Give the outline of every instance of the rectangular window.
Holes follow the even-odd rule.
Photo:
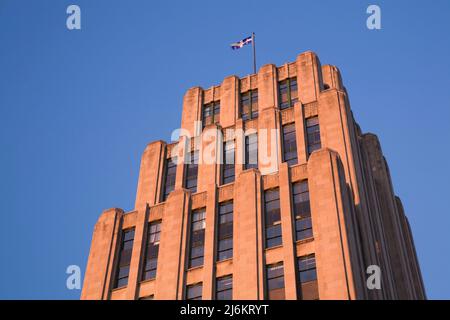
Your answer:
[[[282,128],[283,134],[283,154],[284,162],[287,162],[289,166],[294,165],[298,163],[297,150],[296,138],[295,123],[291,123],[291,124],[284,125]]]
[[[189,264],[189,268],[191,268],[203,265],[204,255],[204,249],[205,227],[205,208],[192,212],[191,231],[190,236],[190,247]]]
[[[294,210],[295,220],[296,240],[301,240],[313,237],[311,216],[309,195],[308,184],[307,180],[293,183],[292,187]]]
[[[186,295],[186,300],[202,300],[202,283],[198,283],[196,284],[187,286]]]
[[[234,141],[228,141],[223,144],[223,154],[222,177],[222,184],[226,184],[229,183],[234,182],[235,178],[235,150]]]
[[[294,106],[294,105],[298,100],[298,94],[297,79],[295,78],[290,78],[279,82],[279,103],[280,109],[285,109]]]
[[[170,193],[174,190],[176,177],[176,166],[177,168],[176,161],[177,163],[176,156],[172,158],[166,159],[165,181],[164,184],[163,201],[165,201]]]
[[[282,244],[281,214],[280,213],[279,188],[267,190],[264,192],[265,214],[265,232],[266,248],[274,247]]]
[[[189,190],[193,193],[194,193],[198,190],[197,189],[198,165],[199,155],[198,151],[193,151],[195,152],[191,152],[189,161],[187,165],[186,166],[186,173],[185,188]]]
[[[232,275],[227,276],[221,277],[216,279],[216,299],[219,300],[232,300]]]
[[[314,254],[306,256],[300,257],[298,259],[298,273],[299,271],[298,280],[299,281],[298,288],[299,293],[298,295],[300,300],[318,300],[319,296],[317,280],[316,263]]]
[[[285,298],[284,270],[283,263],[282,262],[266,266],[267,286],[267,295],[269,300],[284,300]]]
[[[133,227],[132,229],[124,230],[122,234],[121,244],[119,252],[118,263],[116,276],[116,280],[113,288],[125,287],[128,283],[128,279],[131,259],[134,239],[134,233],[135,231]]]
[[[245,169],[256,168],[258,168],[258,143],[257,134],[250,134],[252,135],[247,135],[245,138]]]
[[[233,203],[232,201],[219,204],[218,230],[217,262],[220,261],[234,257],[233,256]]]
[[[320,131],[319,120],[317,116],[309,118],[307,119],[306,120],[307,142],[307,146],[308,156],[314,151],[320,149],[321,147]]]
[[[219,124],[220,120],[220,101],[214,101],[203,106],[202,122],[203,128],[212,123]]]
[[[144,267],[142,275],[142,280],[152,279],[156,277],[157,265],[159,248],[161,221],[157,221],[155,222],[149,223],[147,230],[147,240],[145,252],[145,260]]]
[[[258,90],[250,90],[244,93],[241,93],[241,102],[240,104],[241,108],[241,117],[245,122],[245,120],[254,119],[258,117]]]

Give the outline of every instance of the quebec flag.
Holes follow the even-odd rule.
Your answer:
[[[252,36],[248,36],[250,37],[245,38],[242,40],[238,42],[232,43],[231,46],[232,49],[235,50],[242,48],[245,45],[252,43],[253,39],[252,40]]]

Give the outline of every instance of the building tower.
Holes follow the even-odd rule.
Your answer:
[[[231,76],[224,79],[221,85],[205,89],[193,87],[184,95],[180,138],[174,144],[158,141],[148,144],[142,156],[134,211],[128,212],[115,208],[104,211],[95,226],[81,297],[85,299],[372,299],[426,299],[425,291],[410,227],[400,199],[394,194],[389,169],[376,136],[370,133],[363,134],[353,117],[347,94],[338,69],[330,65],[322,66],[314,52],[304,52],[293,62],[277,67],[272,64],[265,65],[256,73],[243,78]],[[369,289],[366,284],[368,266],[379,266],[382,289]]]

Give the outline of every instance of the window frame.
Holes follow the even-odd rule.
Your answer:
[[[265,249],[268,249],[276,247],[281,246],[283,242],[282,237],[281,213],[280,192],[279,187],[264,190],[264,220],[265,232],[264,236],[265,242]],[[267,206],[275,202],[278,202],[278,209],[272,209],[271,211],[277,210],[278,219],[269,224],[268,220],[273,217],[269,216],[269,214],[274,214],[269,212]],[[267,200],[269,194],[275,192],[279,195],[275,198]],[[270,230],[276,230],[278,234],[274,236],[268,236],[269,233],[273,231]],[[271,245],[270,242],[275,242]]]
[[[308,157],[315,151],[321,149],[322,145],[321,142],[321,138],[320,123],[318,115],[311,117],[305,119],[306,144],[307,153]],[[318,135],[318,141],[311,142],[312,138],[312,137]],[[315,119],[317,123],[310,125],[307,123],[312,121]]]
[[[206,208],[200,208],[192,211],[191,213],[189,245],[189,250],[188,269],[200,267],[204,265],[204,252],[205,240],[206,218]],[[200,247],[202,251],[202,255],[197,256],[193,257],[194,250],[199,249]],[[199,242],[201,244],[194,245],[194,237],[197,236],[197,231],[200,235],[201,239],[198,239],[195,243]],[[194,219],[196,214],[200,214],[198,213],[202,213],[202,219]],[[195,229],[197,224],[201,224],[203,226],[199,229],[193,230]],[[201,263],[193,265],[193,261],[201,260]]]
[[[189,157],[189,161],[186,165],[185,172],[184,187],[188,190],[189,190],[193,193],[197,192],[198,183],[199,157],[199,150],[193,150],[195,151],[191,151]],[[190,181],[195,181],[195,185],[189,186]],[[195,174],[191,175],[190,172],[195,172]],[[193,179],[192,176],[196,176]]]
[[[159,255],[159,245],[161,233],[161,229],[162,221],[157,219],[156,221],[152,221],[147,223],[146,242],[143,262],[142,271],[141,281],[151,280],[156,278],[158,257]],[[155,248],[156,254],[154,257],[149,257],[149,253],[151,244]],[[147,269],[147,265],[152,259],[157,264],[153,267]],[[152,227],[157,225],[157,230],[154,232],[152,232]],[[150,273],[154,271],[154,275],[147,277],[147,273]],[[153,236],[155,239],[155,241],[152,241]]]
[[[231,201],[226,201],[219,203],[218,209],[217,230],[217,243],[216,262],[227,260],[233,258],[233,250],[234,246],[233,239],[234,232],[233,234],[234,204],[233,200],[229,200]],[[221,235],[221,225],[231,225],[231,233],[226,235]],[[231,248],[227,248],[222,250],[220,248],[221,242],[230,241],[231,239]],[[221,217],[231,215],[231,220],[221,223]],[[220,209],[225,208],[231,204],[231,211],[226,211],[222,212]],[[231,255],[224,257],[226,258],[221,258],[220,255],[227,252],[231,252]]]
[[[231,183],[235,181],[235,174],[236,152],[236,145],[234,140],[223,141],[223,148],[222,152],[223,156],[222,158],[223,162],[221,166],[222,170],[221,171],[221,185]],[[233,163],[231,164],[227,163],[227,152],[229,151],[232,150],[233,154]],[[231,173],[233,174],[225,176],[226,172],[233,172]],[[233,145],[230,148],[229,145]]]
[[[175,188],[176,179],[177,163],[177,158],[175,155],[174,157],[166,158],[165,163],[164,178],[164,182],[162,196],[162,202],[166,201],[169,195]],[[169,170],[172,170],[171,169],[175,170],[171,174],[172,177],[173,175],[173,184],[170,185],[170,189],[168,192],[168,184]]]
[[[216,278],[215,295],[215,299],[218,300],[232,300],[233,288],[233,275],[231,274],[229,275],[227,275]],[[227,288],[227,287],[219,289],[219,282],[221,281],[225,281],[227,280],[231,280],[231,284],[230,287]],[[221,297],[218,296],[223,294],[230,295],[229,298],[230,299],[224,299]]]
[[[221,108],[220,104],[220,100],[216,100],[202,105],[202,128],[204,129],[207,125],[214,124],[219,124],[220,122],[220,108]],[[209,115],[206,115],[206,110],[208,110],[209,108]],[[211,117],[211,121],[206,122],[206,119],[210,119],[208,118]]]
[[[296,133],[296,127],[295,122],[291,122],[293,123],[288,123],[283,125],[282,128],[282,134],[283,142],[282,140],[283,148],[283,162],[287,162],[289,166],[292,166],[298,164],[298,149]],[[294,156],[288,159],[287,159],[286,155],[289,153],[293,153]],[[295,153],[293,149],[291,149],[287,150],[287,146],[291,147],[291,145],[295,145]],[[288,132],[286,132],[288,128],[292,130]],[[287,139],[288,135],[290,138],[290,140]]]
[[[295,237],[296,241],[299,241],[308,239],[313,238],[313,233],[311,213],[309,191],[308,179],[297,181],[292,183],[292,198],[293,208],[295,227]],[[299,223],[306,222],[309,227],[303,228],[299,228]],[[296,197],[302,198],[307,196],[307,200],[296,202]],[[297,186],[300,189],[298,193],[295,191]],[[299,213],[298,210],[303,210]],[[300,235],[305,234],[305,237]],[[301,187],[305,185],[307,187]]]
[[[257,169],[259,164],[258,157],[258,135],[257,133],[253,133],[248,135],[247,136],[246,134],[244,143],[245,145],[245,163],[244,167],[247,171],[247,169],[255,168]],[[252,154],[251,153],[250,146],[253,146],[251,145],[256,145],[256,155]],[[251,156],[256,156],[256,163],[250,163],[250,157],[253,157]],[[254,136],[254,140],[253,143],[250,143],[250,138]]]
[[[298,83],[296,75],[295,77],[287,78],[278,82],[278,90],[279,104],[279,108],[280,110],[284,110],[293,107],[298,100]],[[285,84],[283,83],[286,83],[287,95],[287,100],[286,102],[282,102],[281,86]],[[292,92],[296,92],[296,97],[292,98]],[[293,83],[295,83],[296,91],[292,90],[293,86]],[[282,104],[286,103],[287,105],[285,106]]]
[[[284,300],[285,298],[286,290],[285,292],[286,286],[285,288],[286,283],[285,282],[284,264],[281,260],[281,262],[274,263],[272,264],[266,265],[266,296],[267,300]],[[278,279],[282,278],[283,287],[270,288],[270,286],[271,282],[275,282],[275,284]],[[275,299],[271,298],[271,293],[277,293],[277,295],[279,290],[281,294],[281,288],[282,290],[282,295],[281,299]],[[282,269],[280,274],[276,274],[271,276],[271,273],[278,268]]]
[[[240,118],[244,121],[252,120],[253,119],[257,119],[259,115],[258,111],[259,105],[259,96],[258,89],[251,89],[240,94],[240,109],[239,107],[240,113]],[[244,112],[244,104],[243,102],[244,98],[247,98],[249,106],[248,114]]]
[[[127,287],[128,283],[132,254],[134,245],[135,229],[134,227],[122,230],[121,235],[121,240],[116,263],[116,269],[114,281],[113,289],[124,288],[122,287]],[[123,257],[123,250],[130,250],[129,255],[127,255],[127,261],[122,261]],[[122,268],[128,268],[126,275],[121,276],[121,272]],[[125,249],[125,246],[129,243],[131,243],[131,247],[129,249]],[[127,235],[132,233],[132,238],[127,239]],[[126,279],[126,283],[121,284],[121,280]]]

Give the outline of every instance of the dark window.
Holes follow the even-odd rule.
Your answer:
[[[252,135],[247,135],[245,138],[245,169],[256,168],[258,168],[258,143],[257,134],[250,134]]]
[[[154,295],[148,295],[150,296],[140,297],[139,300],[154,300]]]
[[[227,259],[232,258],[233,254],[233,203],[231,200],[230,202],[219,203],[218,231],[218,244],[217,261],[221,261]]]
[[[295,220],[296,240],[301,240],[313,237],[312,227],[310,205],[308,183],[306,180],[300,182],[294,183],[292,187],[294,210]]]
[[[284,272],[283,263],[282,262],[266,266],[267,280],[267,291],[269,300],[285,300],[285,292],[284,287],[285,289],[284,278]]]
[[[197,186],[198,168],[198,163],[199,155],[198,151],[193,151],[195,152],[191,152],[189,161],[187,165],[186,166],[186,175],[185,188],[193,192],[194,194],[197,190]]]
[[[202,116],[203,122],[203,128],[210,124],[214,123],[217,124],[220,122],[220,101],[216,101],[204,105],[203,108],[203,118]]]
[[[202,300],[202,283],[200,283],[196,284],[187,286],[186,295],[186,299],[189,300]]]
[[[176,161],[176,157],[172,158],[166,159],[165,181],[164,186],[163,201],[165,201],[170,193],[174,190],[176,177],[176,166],[177,168]]]
[[[219,278],[216,279],[216,299],[219,300],[232,300],[232,276],[230,275],[231,276],[226,276]]]
[[[234,181],[235,179],[235,152],[234,141],[228,141],[224,143],[223,147],[223,151],[222,180],[222,184],[226,184]]]
[[[157,265],[159,248],[161,221],[149,223],[147,231],[147,240],[145,252],[145,260],[142,278],[142,280],[152,279],[156,277]]]
[[[264,191],[265,211],[265,232],[266,248],[269,248],[280,245],[282,244],[282,240],[281,217],[280,212],[279,189],[277,188],[268,190]]]
[[[298,96],[297,79],[295,78],[290,78],[279,82],[279,99],[280,109],[285,109],[294,106],[294,105],[298,100]]]
[[[293,124],[288,124],[283,126],[282,131],[283,129],[283,155],[284,161],[288,163],[290,166],[298,163],[296,138],[295,123],[291,123]]]
[[[307,146],[308,156],[314,151],[320,149],[321,147],[320,131],[319,120],[317,116],[314,117],[306,119],[307,142]]]
[[[298,259],[298,273],[299,271],[298,279],[299,283],[298,287],[299,295],[299,299],[306,300],[318,300],[319,298],[317,279],[316,264],[315,257],[313,253],[312,255],[300,257]]]
[[[113,288],[125,287],[128,283],[128,279],[131,259],[134,239],[134,228],[126,230],[122,231],[122,237],[121,246],[119,252],[117,271],[115,284]]]
[[[205,227],[205,208],[192,212],[191,231],[190,236],[190,249],[189,264],[189,268],[195,267],[203,265],[204,255],[204,249]]]
[[[246,92],[241,94],[241,117],[244,121],[249,119],[253,119],[258,117],[258,90],[250,90]]]

